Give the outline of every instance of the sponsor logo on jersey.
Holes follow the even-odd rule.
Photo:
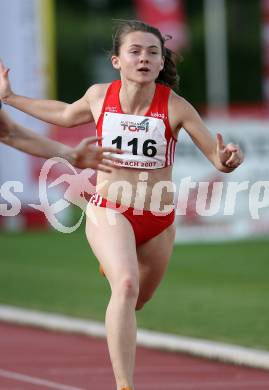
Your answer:
[[[106,108],[105,106],[105,111],[112,112],[112,113],[116,113],[117,111],[117,107],[115,106],[107,106]]]
[[[147,118],[140,122],[126,121],[121,121],[121,126],[124,131],[128,131],[135,132],[144,131],[147,133],[149,130],[149,118],[148,120]]]
[[[152,112],[151,112],[150,116],[151,114],[151,116],[156,118],[165,119],[165,114],[164,113]]]

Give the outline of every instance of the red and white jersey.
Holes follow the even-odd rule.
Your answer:
[[[151,169],[162,168],[172,165],[174,161],[175,149],[177,140],[173,137],[168,118],[168,100],[171,89],[161,84],[156,83],[155,93],[148,111],[143,115],[138,115],[124,114],[121,108],[119,97],[121,85],[121,80],[116,80],[111,83],[107,90],[100,116],[97,123],[97,135],[104,138],[99,144],[106,147],[115,147],[124,150],[124,154],[115,156],[118,158],[116,164],[121,166],[130,168]]]

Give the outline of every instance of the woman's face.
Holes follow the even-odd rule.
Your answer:
[[[146,32],[137,31],[126,34],[123,38],[120,49],[119,56],[112,56],[112,65],[121,72],[121,76],[126,79],[140,83],[148,83],[156,80],[164,65],[164,59],[162,55],[160,40],[153,34]]]

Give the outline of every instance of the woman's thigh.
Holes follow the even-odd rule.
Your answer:
[[[153,238],[137,248],[137,253],[139,266],[140,280],[140,288],[138,301],[145,302],[150,299],[156,289],[160,283],[165,273],[172,253],[175,236],[175,226],[171,225],[157,236]]]
[[[89,204],[87,208],[86,231],[86,235],[89,243],[94,253],[101,265],[110,284],[116,283],[121,277],[128,276],[138,280],[138,265],[134,233],[130,223],[122,214],[118,213],[111,209],[99,207]]]

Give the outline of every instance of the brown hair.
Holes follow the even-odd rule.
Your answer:
[[[113,38],[113,45],[112,49],[111,54],[118,56],[121,48],[123,37],[129,33],[136,31],[139,31],[151,33],[156,36],[159,40],[161,44],[162,55],[165,59],[164,64],[164,68],[160,72],[156,82],[164,84],[172,88],[177,88],[179,84],[179,75],[178,77],[175,61],[175,54],[169,49],[165,47],[165,41],[172,37],[164,38],[158,29],[143,22],[138,20],[119,20],[112,38]]]

